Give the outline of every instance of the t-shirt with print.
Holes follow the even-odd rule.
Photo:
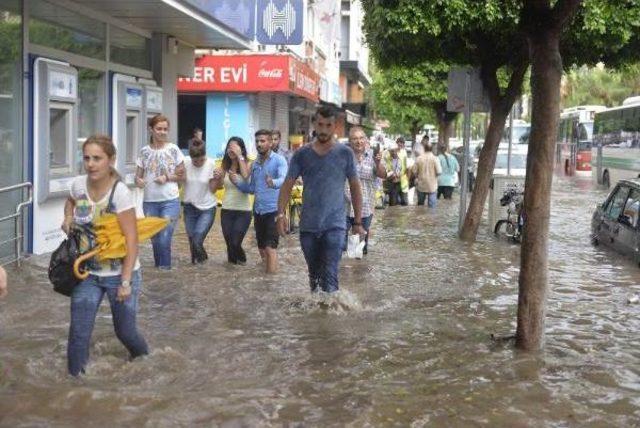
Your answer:
[[[70,195],[75,203],[73,214],[74,223],[81,225],[85,225],[96,221],[105,214],[110,213],[117,214],[136,207],[135,206],[132,194],[128,187],[122,182],[118,182],[112,198],[112,204],[109,209],[108,205],[111,189],[98,201],[91,200],[87,188],[87,175],[77,176],[72,182],[70,189]],[[122,259],[117,259],[107,260],[99,262],[94,258],[86,262],[85,266],[91,274],[99,276],[113,276],[121,274]],[[94,238],[83,236],[80,249],[83,253],[95,247],[95,242]],[[137,259],[133,270],[139,269],[140,265]]]
[[[341,144],[336,144],[327,154],[320,156],[315,152],[310,144],[299,149],[293,156],[290,163],[287,178],[296,179],[301,176],[304,184],[302,209],[300,225],[300,232],[321,232],[333,229],[346,229],[344,188],[346,180],[357,177],[354,154],[350,148]]]
[[[195,167],[190,159],[185,160],[186,181],[184,185],[183,203],[189,203],[201,210],[208,210],[215,206],[217,202],[214,193],[211,192],[209,184],[214,172],[215,164],[212,159],[207,158],[204,164],[200,167]]]
[[[136,163],[137,166],[144,169],[144,178],[145,183],[144,194],[144,202],[157,202],[170,200],[178,198],[179,194],[178,184],[175,182],[167,182],[164,184],[158,184],[154,180],[163,175],[171,175],[175,174],[176,167],[183,163],[184,157],[178,146],[172,143],[166,143],[162,149],[155,149],[148,145],[141,148]]]

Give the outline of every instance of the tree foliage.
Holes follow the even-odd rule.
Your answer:
[[[415,134],[424,124],[436,122],[435,104],[446,101],[446,80],[448,68],[447,64],[437,64],[423,63],[415,67],[394,66],[378,71],[374,74],[373,83],[371,87],[374,103],[374,109],[379,116],[388,120],[391,124],[390,132],[395,133]]]
[[[580,105],[603,105],[610,107],[621,105],[622,101],[626,98],[640,93],[640,69],[638,65],[634,65],[618,70],[612,69],[601,66],[591,67],[584,66],[578,67],[573,67],[565,74],[561,91],[563,108]]]

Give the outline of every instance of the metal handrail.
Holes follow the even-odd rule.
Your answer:
[[[15,242],[15,247],[16,259],[10,261],[17,261],[18,265],[20,264],[22,249],[22,244],[24,236],[23,232],[22,221],[23,208],[24,208],[32,204],[33,200],[33,186],[31,182],[26,182],[2,188],[0,188],[0,194],[27,188],[28,192],[28,199],[22,202],[17,205],[14,213],[1,218],[0,219],[0,223],[8,220],[15,219],[15,237],[11,239],[2,242],[0,245],[13,241]]]

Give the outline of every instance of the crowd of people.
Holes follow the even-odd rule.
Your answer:
[[[301,183],[304,187],[299,227],[300,245],[307,265],[310,289],[314,292],[332,293],[339,290],[339,266],[350,233],[365,241],[363,254],[367,254],[377,192],[383,182],[391,205],[408,203],[407,192],[411,183],[415,181],[419,205],[435,206],[436,197],[450,198],[458,168],[457,161],[444,148],[436,158],[427,137],[422,142],[423,150],[409,169],[403,139],[398,139],[396,145],[383,152],[380,146],[372,148],[363,129],[358,127],[350,128],[348,145],[339,144],[335,138],[336,114],[330,107],[320,107],[314,118],[314,140],[293,152],[280,146],[281,133],[276,130],[261,129],[254,134],[257,159],[249,161],[245,142],[239,137],[231,137],[227,142],[220,166],[207,156],[201,130],[196,129],[188,147],[189,157],[185,157],[178,146],[168,141],[170,122],[164,115],[156,115],[148,121],[150,140],[138,153],[134,185],[143,191],[143,210],[145,215],[169,220],[164,229],[151,238],[155,268],[162,270],[172,269],[172,238],[181,210],[193,265],[203,263],[209,258],[204,242],[214,222],[218,204],[216,191],[224,189],[220,212],[220,223],[227,250],[227,262],[242,266],[248,262],[243,241],[253,220],[258,249],[267,275],[277,272],[279,238],[288,234],[287,215],[293,186]],[[65,205],[62,229],[68,233],[75,227],[94,224],[107,214],[115,215],[125,240],[126,254],[123,258],[110,260],[90,259],[83,268],[90,274],[73,289],[71,296],[71,316],[67,351],[68,371],[73,377],[83,373],[89,358],[90,340],[98,309],[105,295],[109,300],[116,335],[133,358],[147,354],[149,348],[136,323],[139,296],[142,285],[138,248],[136,208],[132,191],[115,169],[116,147],[109,136],[93,135],[82,144],[83,167],[86,173],[73,179]],[[84,252],[96,245],[95,239],[88,235],[82,241],[80,250]],[[5,271],[0,268],[0,298],[7,292]]]

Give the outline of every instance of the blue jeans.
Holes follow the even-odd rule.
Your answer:
[[[172,238],[177,220],[180,212],[180,204],[179,199],[155,202],[143,202],[143,208],[145,216],[152,216],[166,218],[170,219],[168,225],[160,232],[152,238],[153,251],[155,266],[161,269],[171,269],[171,248]]]
[[[192,263],[201,263],[208,259],[208,254],[204,248],[203,243],[211,228],[215,218],[216,206],[206,210],[201,210],[189,203],[185,203],[183,207],[184,220],[186,232],[189,239]]]
[[[437,192],[429,193],[417,191],[418,197],[417,205],[424,205],[425,199],[427,199],[428,207],[433,208],[437,207],[436,206],[437,197]]]
[[[366,217],[362,217],[361,221],[363,227],[367,233],[365,236],[365,245],[363,249],[363,254],[367,255],[368,247],[368,243],[369,233],[370,227],[372,222],[373,214]],[[352,217],[346,216],[346,222],[347,228],[345,236],[345,241],[343,245],[343,251],[346,251],[347,247],[348,238],[350,230],[356,220]]]
[[[302,249],[308,268],[311,292],[316,292],[320,289],[325,292],[331,293],[339,290],[338,279],[338,271],[341,258],[345,235],[345,231],[340,228],[336,228],[321,232],[300,232],[300,241]]]
[[[132,358],[148,354],[149,350],[146,342],[136,328],[136,317],[138,306],[138,301],[141,285],[141,274],[139,270],[133,272],[131,280],[131,295],[122,303],[116,300],[118,287],[121,283],[121,275],[102,277],[92,275],[75,287],[71,296],[71,317],[67,349],[68,363],[68,370],[71,375],[76,376],[83,372],[89,358],[90,341],[98,309],[105,293],[107,294],[111,308],[113,323],[116,335],[129,352]]]

